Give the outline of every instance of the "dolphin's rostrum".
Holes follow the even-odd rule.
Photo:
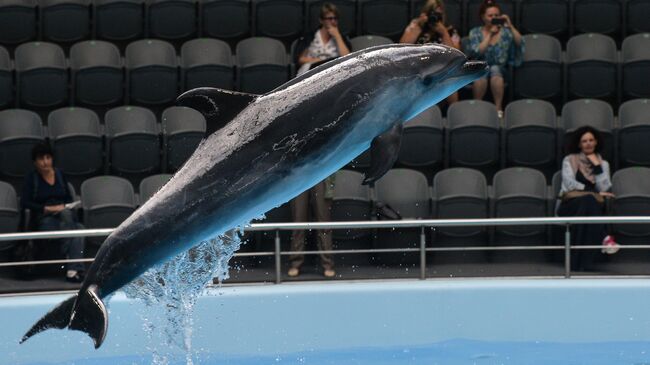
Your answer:
[[[289,200],[336,171],[371,146],[372,162],[365,183],[375,181],[391,168],[399,150],[402,124],[455,91],[486,73],[486,63],[468,60],[460,51],[441,45],[416,45],[394,44],[365,49],[326,63],[263,95],[253,95],[208,88],[191,90],[178,97],[178,104],[195,108],[205,115],[214,132],[202,142],[192,156],[164,187],[120,225],[103,243],[78,293],[60,304],[36,323],[25,335],[21,341],[49,328],[67,328],[84,331],[93,339],[96,348],[100,347],[107,333],[107,312],[102,299],[131,281],[155,264],[195,245],[242,224]]]

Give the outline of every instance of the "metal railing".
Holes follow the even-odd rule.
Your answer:
[[[588,245],[572,246],[570,227],[577,224],[650,224],[650,216],[637,216],[615,217],[607,216],[605,217],[576,217],[518,218],[460,219],[414,219],[371,221],[282,223],[258,223],[243,227],[244,232],[267,231],[275,231],[274,252],[257,252],[235,253],[235,257],[266,256],[274,256],[276,283],[281,283],[281,257],[296,254],[315,255],[324,253],[333,254],[394,253],[420,252],[420,279],[426,279],[426,252],[472,251],[513,251],[536,250],[564,250],[564,277],[571,278],[571,250],[601,249],[602,245]],[[420,228],[419,248],[368,249],[314,251],[281,251],[280,231],[290,230],[355,229],[398,229],[401,228]],[[520,226],[543,225],[564,226],[564,245],[522,246],[510,246],[436,247],[426,247],[426,230],[444,227],[461,227],[478,226],[485,227],[508,226]],[[95,237],[108,235],[115,229],[85,229],[81,230],[67,230],[0,234],[0,242],[39,239],[52,239],[70,237]],[[73,262],[92,262],[94,259],[77,259],[75,260],[43,260],[0,263],[0,267],[31,265],[57,264]],[[650,245],[623,245],[620,249],[650,249]]]

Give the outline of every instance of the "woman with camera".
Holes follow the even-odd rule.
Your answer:
[[[420,15],[411,21],[404,31],[400,39],[400,43],[412,43],[416,44],[437,43],[460,49],[460,35],[453,26],[447,24],[446,14],[444,4],[442,0],[428,0],[422,8]],[[446,100],[449,104],[458,101],[458,93],[452,93]]]
[[[489,66],[489,72],[487,76],[474,82],[473,87],[473,95],[475,99],[483,99],[489,84],[500,119],[503,117],[503,101],[505,85],[504,77],[506,65],[518,66],[521,62],[524,49],[524,42],[520,33],[512,24],[508,15],[502,14],[499,5],[492,0],[485,0],[479,10],[479,15],[484,25],[471,29],[469,35],[469,49],[466,50],[471,58],[485,60]]]

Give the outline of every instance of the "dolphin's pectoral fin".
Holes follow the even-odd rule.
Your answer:
[[[51,328],[56,328],[63,329],[67,327],[69,323],[73,306],[78,295],[73,295],[45,315],[30,328],[25,334],[20,341],[21,344],[34,335]]]
[[[397,159],[400,149],[402,132],[403,128],[402,123],[396,123],[391,129],[376,137],[371,141],[371,165],[367,172],[366,172],[363,184],[369,184],[381,178],[387,171],[391,169]]]
[[[72,314],[69,325],[70,329],[86,332],[93,340],[96,348],[99,348],[103,342],[107,331],[108,319],[107,311],[104,304],[98,296],[94,284],[86,290],[77,300],[76,309]]]
[[[202,87],[187,91],[179,96],[176,100],[177,106],[184,106],[192,108],[202,113],[206,119],[209,132],[220,129],[226,123],[232,119],[242,110],[256,99],[258,95],[208,87]]]

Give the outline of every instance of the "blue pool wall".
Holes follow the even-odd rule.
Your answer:
[[[229,287],[211,289],[196,303],[192,339],[193,350],[240,357],[269,356],[324,350],[344,351],[358,348],[377,348],[426,345],[456,339],[487,341],[535,341],[565,343],[628,341],[650,341],[650,280],[636,279],[552,279],[529,280],[479,279],[473,280],[446,280],[294,284]],[[149,344],[140,315],[147,311],[142,302],[130,300],[119,293],[109,301],[109,327],[106,341],[100,349],[95,350],[90,339],[80,332],[64,330],[48,330],[19,345],[18,341],[27,329],[39,318],[68,295],[13,296],[0,298],[0,364],[75,363],[88,359],[147,355]]]

